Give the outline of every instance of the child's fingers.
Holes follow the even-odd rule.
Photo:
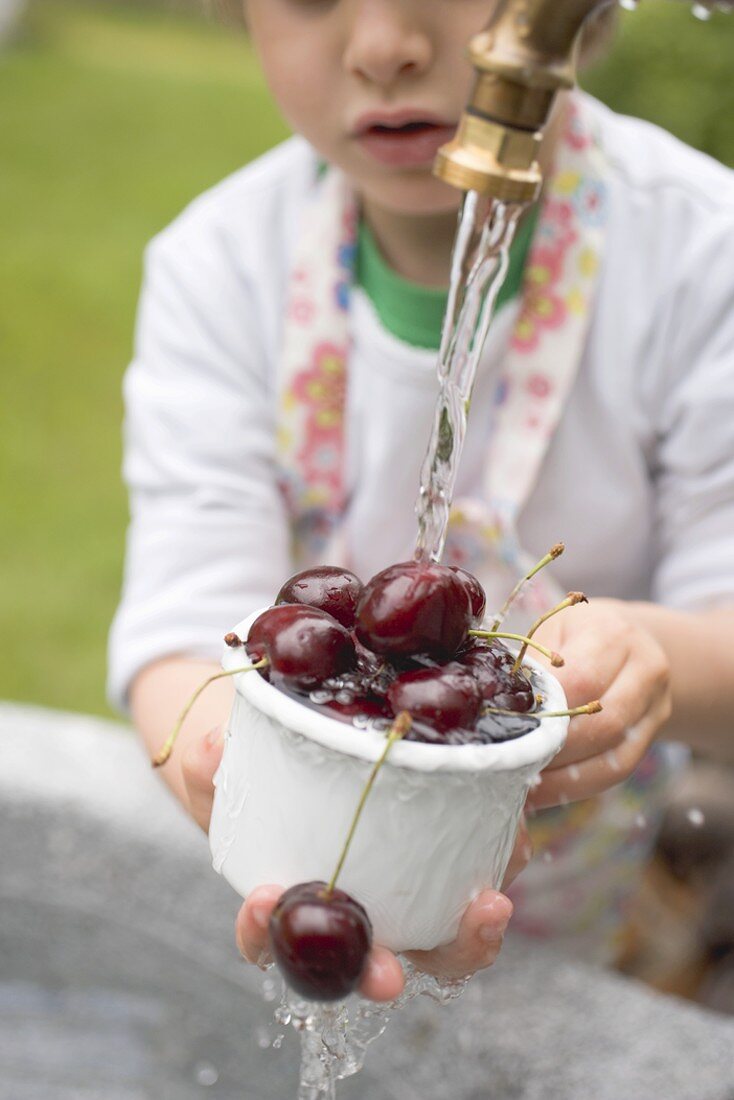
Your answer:
[[[451,944],[428,951],[415,951],[406,953],[407,957],[420,969],[436,976],[452,979],[461,978],[492,965],[498,956],[502,941],[513,910],[510,900],[496,891],[487,890],[478,896],[467,909],[462,920],[456,940]]]
[[[670,710],[666,695],[655,704],[637,724],[627,730],[626,737],[620,746],[577,764],[544,772],[539,786],[533,789],[528,796],[527,803],[528,810],[538,810],[592,797],[629,778],[663,723],[667,720]]]
[[[196,740],[187,746],[182,757],[181,767],[191,814],[204,831],[208,831],[214,794],[213,779],[222,757],[223,747],[222,729],[218,725],[203,737]]]
[[[649,711],[657,709],[659,704],[668,697],[668,665],[662,652],[654,641],[650,640],[650,644],[640,643],[601,698],[603,709],[601,713],[572,720],[566,745],[547,770],[555,770],[620,748],[627,738],[629,729],[636,728]],[[640,745],[640,753],[644,752],[646,745]]]
[[[628,659],[629,653],[628,638],[619,636],[616,621],[608,625],[609,637],[605,632],[593,630],[582,630],[562,642],[560,647],[565,663],[563,668],[552,670],[563,686],[570,709],[581,706],[598,699],[602,699],[609,686],[616,680]],[[573,608],[573,612],[583,616],[585,608]],[[541,630],[537,636],[545,644]]]
[[[566,743],[561,751],[553,760],[545,771],[555,770],[590,759],[617,748],[624,742],[626,730],[641,720],[650,708],[650,697],[639,692],[639,679],[627,676],[627,667],[620,678],[600,700],[603,708],[600,713],[576,717],[571,720]],[[631,694],[627,687],[633,688]]]
[[[268,927],[271,914],[283,892],[282,887],[273,885],[260,886],[252,891],[239,911],[236,923],[236,943],[241,954],[248,962],[258,965],[262,965],[269,960],[269,934]]]
[[[373,948],[370,954],[365,972],[360,983],[359,991],[363,997],[380,1002],[394,1001],[402,992],[404,987],[404,974],[399,961],[393,953],[386,948],[377,946]]]

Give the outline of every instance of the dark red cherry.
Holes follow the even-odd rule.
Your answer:
[[[394,717],[391,709],[384,697],[372,695],[355,697],[351,702],[341,702],[335,699],[323,705],[328,709],[334,712],[339,716],[351,721],[356,718],[387,719]]]
[[[263,612],[251,626],[247,641],[247,650],[254,662],[268,658],[271,681],[301,691],[312,691],[328,678],[340,676],[356,668],[356,654],[350,633],[331,616],[317,609],[300,605],[282,605]]]
[[[491,704],[496,707],[521,713],[526,714],[532,711],[536,705],[535,693],[531,684],[520,674],[511,677],[511,682],[507,686],[503,686],[491,699]]]
[[[357,656],[357,662],[359,670],[367,675],[376,675],[385,665],[385,658],[373,652],[361,643],[355,632],[352,635]]]
[[[485,701],[498,708],[527,713],[535,708],[535,693],[532,685],[523,672],[513,673],[515,657],[506,647],[499,642],[488,643],[480,639],[473,639],[463,652],[460,658],[461,664],[469,669],[474,676]]]
[[[474,732],[484,743],[500,743],[515,739],[528,733],[537,728],[540,724],[539,720],[530,715],[523,715],[522,717],[486,714],[480,717],[476,724]]]
[[[290,987],[304,998],[313,1001],[332,1001],[344,999],[355,991],[363,974],[372,942],[372,926],[364,908],[346,893],[337,889],[329,893],[324,882],[311,882],[294,886],[283,894],[271,916],[269,928],[273,955]]]
[[[471,602],[466,587],[451,568],[432,563],[407,562],[392,566],[378,574],[366,585],[358,605],[356,629],[359,640],[373,652],[393,656],[414,656],[425,655],[446,661],[454,656],[465,640],[472,621]]]
[[[486,608],[486,595],[482,586],[479,581],[474,575],[459,567],[455,566],[450,566],[465,587],[468,593],[471,603],[473,625],[480,626],[483,620]]]
[[[301,604],[320,609],[331,615],[345,627],[350,628],[354,625],[357,604],[363,589],[363,585],[357,576],[350,571],[337,567],[322,566],[295,574],[282,586],[275,601],[276,605],[287,604]]]
[[[471,637],[463,648],[458,658],[461,663],[471,667],[488,666],[498,669],[511,668],[514,663],[514,657],[502,642],[498,640],[490,640],[482,638]]]
[[[461,655],[460,662],[473,676],[484,698],[491,699],[500,688],[503,678],[490,648],[485,643],[484,647],[475,646]]]
[[[395,713],[407,710],[415,721],[425,723],[441,733],[455,728],[472,726],[478,717],[482,700],[480,691],[470,672],[458,664],[454,663],[441,668],[420,670],[403,674],[388,688],[387,697]]]

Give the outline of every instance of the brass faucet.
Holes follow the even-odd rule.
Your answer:
[[[469,105],[463,115],[455,139],[439,151],[434,171],[438,177],[462,190],[473,190],[506,202],[529,203],[537,199],[543,179],[536,157],[558,92],[576,84],[576,59],[585,22],[617,0],[499,0],[487,30],[474,38],[468,49],[477,74]]]

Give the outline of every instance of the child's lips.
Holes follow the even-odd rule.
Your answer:
[[[456,125],[430,118],[395,116],[389,119],[367,120],[356,130],[355,138],[361,149],[376,161],[389,166],[404,167],[419,167],[431,164],[441,146],[452,139],[456,129]]]

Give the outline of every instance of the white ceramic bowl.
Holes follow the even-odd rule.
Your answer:
[[[511,742],[481,746],[444,746],[405,741],[395,744],[370,794],[338,884],[364,905],[374,925],[375,941],[396,950],[429,949],[454,939],[465,906],[485,887],[499,888],[511,854],[529,784],[564,745],[568,724],[566,718],[543,719],[537,729]],[[384,749],[384,735],[374,730],[359,730],[304,706],[252,672],[235,677],[236,693],[219,773],[209,836],[214,866],[244,898],[257,885],[275,883],[287,888],[302,881],[330,880],[371,767]],[[557,680],[532,662],[548,709],[564,710],[567,701]],[[225,649],[222,665],[229,670],[246,663],[243,649]],[[244,639],[257,612],[234,629]]]

